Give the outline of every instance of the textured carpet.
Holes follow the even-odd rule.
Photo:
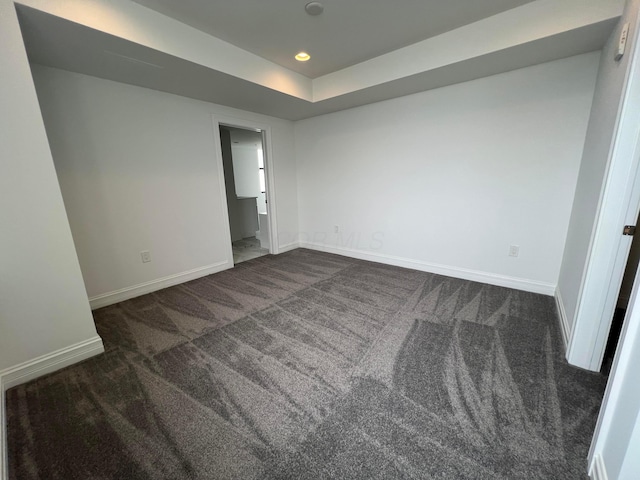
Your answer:
[[[607,378],[571,367],[564,361],[553,299],[549,297],[300,249],[281,255],[250,260],[230,270],[95,311],[96,326],[106,345],[106,354],[7,391],[9,465],[10,479],[420,479],[424,478],[473,479],[586,479],[586,455]]]

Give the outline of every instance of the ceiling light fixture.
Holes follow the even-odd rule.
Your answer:
[[[295,55],[295,59],[301,62],[305,62],[309,60],[310,59],[310,55],[308,53],[304,52],[299,52],[299,53]]]
[[[315,2],[315,1],[309,3],[305,5],[305,9],[308,14],[314,16],[319,15],[323,12],[324,8],[324,6],[319,2]]]

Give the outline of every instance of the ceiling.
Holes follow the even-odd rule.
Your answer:
[[[304,8],[308,0],[244,0],[222,1],[192,0],[132,0],[138,3],[310,78],[315,78],[370,59],[533,1],[527,0],[323,0],[324,12],[317,16],[308,15]],[[305,51],[311,55],[311,61],[299,62],[293,58],[300,51]]]
[[[57,0],[16,0],[24,42],[31,62],[281,118],[297,120],[428,90],[601,49],[617,24],[625,0],[463,0],[395,0],[327,0],[321,17],[309,17],[304,10],[305,1],[279,0],[180,0],[101,0],[61,2]],[[290,47],[295,38],[306,38],[316,70],[304,71],[305,76],[331,71],[314,80],[284,67],[297,47]],[[159,9],[173,7],[180,22],[138,3]],[[182,23],[201,18],[198,28],[211,30],[228,42]],[[487,18],[473,20],[509,7],[515,7]],[[301,23],[305,28],[292,27]]]

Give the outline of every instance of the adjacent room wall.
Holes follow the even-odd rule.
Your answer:
[[[226,188],[226,196],[231,236],[233,242],[254,236],[258,228],[258,221],[256,199],[246,198],[238,198],[245,196],[237,190],[237,184],[239,173],[237,169],[231,141],[229,129],[221,126],[220,131],[221,148],[223,161],[224,177]]]
[[[2,87],[0,92],[0,141],[2,152],[0,156],[0,381],[10,367],[89,341],[95,342],[95,354],[102,348],[92,318],[50,152],[13,3],[9,0],[0,0],[0,65]]]
[[[232,109],[155,91],[55,69],[34,65],[33,74],[81,268],[89,297],[99,297],[194,271],[202,272],[231,267],[228,261],[229,241],[220,184],[221,176],[216,159],[212,113],[271,125],[274,166],[278,199],[278,216],[281,239],[291,238],[297,231],[295,164],[293,160],[293,128],[290,122]],[[151,251],[152,262],[142,264],[140,251]]]
[[[552,294],[556,286],[600,56],[596,52],[341,112],[296,122],[295,136],[302,245],[468,278]],[[519,258],[508,256],[510,245],[519,245]]]
[[[240,206],[237,197],[236,189],[234,180],[235,176],[234,167],[232,159],[230,134],[228,129],[224,128],[220,128],[221,151],[222,155],[227,206],[231,239],[233,242],[243,239],[242,230],[242,220],[240,212]]]
[[[627,22],[631,23],[629,38],[632,39],[638,26],[636,22],[640,2],[633,0],[628,3],[617,29],[612,34],[602,53],[597,81],[584,148],[569,225],[566,244],[563,255],[558,285],[559,298],[566,314],[567,328],[570,333],[573,329],[586,266],[589,260],[589,252],[610,156],[614,133],[616,128],[622,94],[628,72],[632,40],[627,43],[627,54],[618,62],[614,58],[622,25]]]
[[[232,144],[232,151],[236,189],[239,196],[257,197],[257,208],[260,213],[267,213],[267,205],[265,199],[265,194],[261,192],[259,176],[259,168],[258,149],[262,147],[247,145],[236,145]],[[261,142],[260,138],[257,142]]]

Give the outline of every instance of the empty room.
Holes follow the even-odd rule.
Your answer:
[[[640,0],[321,1],[0,0],[0,226],[0,479],[423,479],[635,479],[640,477],[640,388],[634,368],[640,365],[640,301],[634,280],[638,257],[630,252],[640,205]]]

